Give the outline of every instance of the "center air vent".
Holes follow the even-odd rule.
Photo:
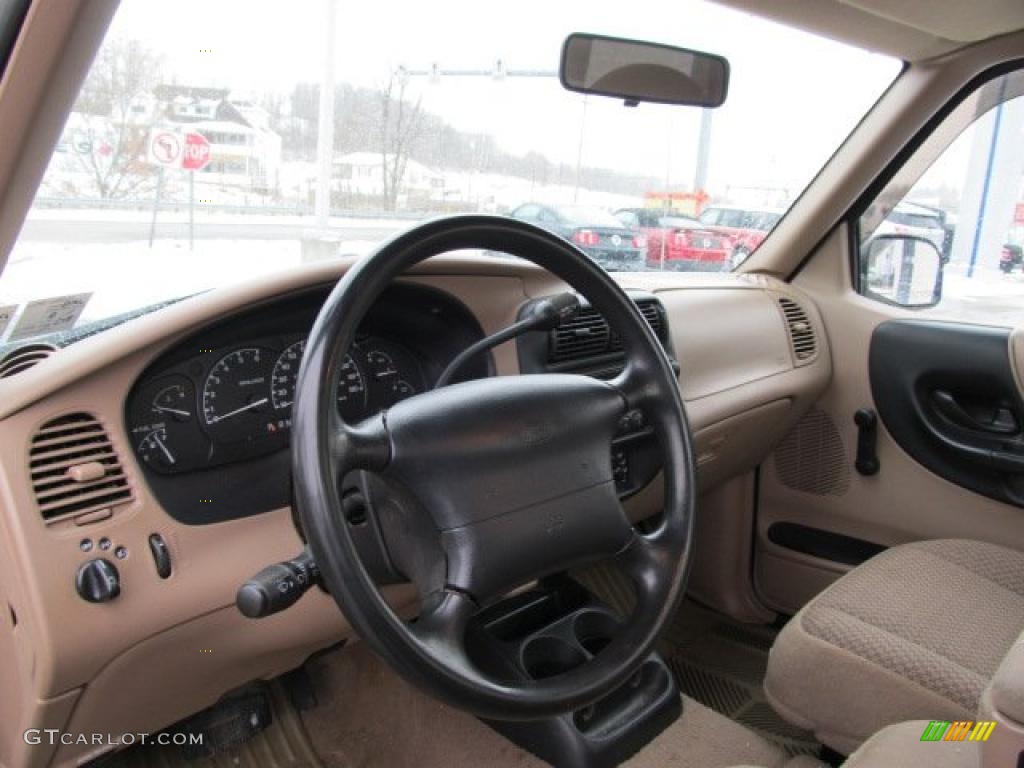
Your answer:
[[[58,349],[50,344],[38,343],[18,347],[0,359],[0,379],[12,376],[30,368],[48,357]]]
[[[797,303],[788,297],[780,297],[778,301],[785,318],[793,352],[797,365],[801,365],[811,362],[816,355],[817,350],[814,330],[806,311]]]
[[[40,513],[45,520],[51,521],[71,515],[77,515],[109,508],[132,501],[132,493],[113,445],[101,424],[91,415],[84,413],[72,413],[45,423],[32,438],[29,461],[33,489]]]
[[[620,339],[610,331],[608,324],[600,313],[591,307],[583,307],[575,318],[552,332],[548,359],[548,363],[559,363],[590,358],[621,352],[623,347]],[[638,308],[660,340],[665,341],[665,325],[663,311],[655,299],[639,299],[637,303]]]

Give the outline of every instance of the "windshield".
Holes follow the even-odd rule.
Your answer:
[[[560,211],[576,226],[624,226],[612,213],[628,208],[634,237],[579,236],[572,241],[608,270],[729,270],[756,248],[777,219],[796,197],[898,72],[900,63],[705,2],[641,2],[625,12],[616,4],[523,2],[501,9],[478,3],[346,3],[324,0],[285,4],[247,0],[123,0],[76,102],[0,285],[0,342],[26,339],[308,262],[364,254],[386,238],[429,217],[456,212],[513,213],[572,239],[552,211]],[[580,30],[679,45],[724,55],[732,62],[729,100],[718,110],[623,102],[564,91],[556,77],[561,44],[569,33]],[[644,236],[642,224],[665,216],[700,220],[716,237],[692,241]],[[715,206],[761,213],[713,220],[700,215]]]
[[[596,226],[620,228],[623,226],[622,222],[608,211],[593,207],[571,206],[562,206],[555,209],[561,218],[573,226]]]

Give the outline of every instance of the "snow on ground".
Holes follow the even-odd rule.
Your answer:
[[[1015,297],[1020,300],[1020,308],[1024,312],[1024,271],[1018,271],[1011,274],[1005,274],[998,270],[979,270],[970,279],[963,270],[948,270],[944,276],[943,286],[945,295],[969,297],[977,299],[992,298]]]
[[[43,243],[22,243],[19,247],[19,261],[8,265],[0,279],[0,306],[23,303],[33,299],[87,292],[94,293],[80,319],[80,324],[217,286],[241,282],[250,278],[295,266],[301,263],[300,241],[296,240],[257,241],[249,240],[196,240],[194,250],[190,251],[186,240],[157,240],[151,250],[146,242],[65,244]]]
[[[26,221],[85,222],[150,222],[153,212],[144,208],[132,209],[106,208],[54,208],[32,207],[26,217]],[[205,209],[197,204],[194,215],[198,235],[202,235],[200,231],[202,223],[236,223],[292,225],[313,228],[317,222],[313,216],[266,213],[234,213]],[[330,227],[402,228],[429,215],[409,214],[393,218],[346,216],[332,216],[329,221]],[[157,219],[158,230],[161,223],[188,223],[188,205],[172,210],[160,210]]]
[[[254,277],[298,266],[303,262],[300,227],[275,239],[263,239],[254,231],[248,239],[240,226],[242,234],[221,239],[196,239],[193,251],[184,239],[157,239],[151,249],[145,239],[120,242],[67,242],[21,240],[0,279],[0,307],[36,299],[80,293],[93,293],[81,317],[80,324],[215,287],[242,282]],[[1002,325],[1024,325],[1024,270],[1007,275],[995,270],[980,270],[970,279],[961,265],[951,264],[945,272],[943,301],[937,308],[920,312],[923,316]],[[410,226],[414,222],[370,219],[360,222],[366,231],[358,233],[350,220],[340,220],[340,228],[335,234],[339,256],[364,255],[393,231]],[[137,213],[129,211],[35,211],[32,216],[44,218],[56,213],[55,220],[66,220],[67,215],[125,217]],[[252,223],[253,217],[231,217]],[[282,217],[267,217],[279,223]]]

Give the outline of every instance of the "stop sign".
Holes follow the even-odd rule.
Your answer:
[[[202,169],[210,162],[211,146],[207,139],[199,133],[191,132],[186,132],[184,136],[184,145],[181,166],[184,170],[196,171]]]

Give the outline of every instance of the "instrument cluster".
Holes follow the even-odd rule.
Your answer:
[[[297,376],[307,340],[301,336],[274,336],[251,340],[228,348],[205,349],[151,379],[140,382],[131,395],[127,409],[128,427],[137,455],[147,467],[161,474],[177,474],[249,459],[283,449],[289,444]],[[419,358],[403,344],[379,336],[363,334],[351,348],[343,364],[336,392],[338,412],[345,421],[355,423],[425,389],[427,381]]]

